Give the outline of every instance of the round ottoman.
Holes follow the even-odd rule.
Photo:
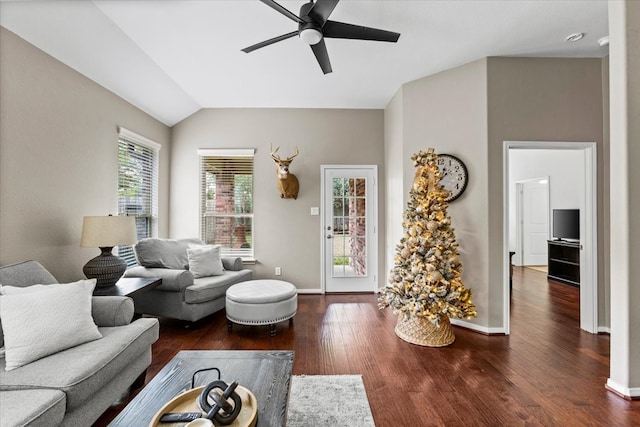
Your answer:
[[[232,331],[232,323],[247,325],[270,325],[270,336],[275,336],[276,332],[275,323],[293,318],[297,311],[297,290],[295,286],[288,282],[277,280],[252,280],[231,285],[226,292],[226,316],[228,320],[228,330]]]

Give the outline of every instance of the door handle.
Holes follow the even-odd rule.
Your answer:
[[[327,235],[326,238],[328,239],[332,239],[333,236],[331,235]]]

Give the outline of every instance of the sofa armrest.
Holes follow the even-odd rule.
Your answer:
[[[241,258],[239,257],[222,257],[222,261],[224,269],[230,271],[239,271],[243,269],[243,263]]]
[[[116,296],[94,296],[92,299],[92,316],[97,326],[102,327],[124,326],[130,323],[134,314],[134,304],[132,299],[128,297]]]
[[[190,271],[186,270],[159,268],[150,268],[139,266],[128,269],[125,273],[125,277],[158,278],[162,278],[162,284],[155,290],[179,292],[194,284],[194,279],[193,275]]]

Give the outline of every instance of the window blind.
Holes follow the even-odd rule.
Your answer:
[[[201,238],[205,243],[221,245],[221,253],[225,256],[238,256],[247,261],[254,261],[254,237],[253,183],[254,149],[244,150],[197,150],[200,158],[201,230]]]
[[[138,240],[145,238],[157,236],[158,196],[158,170],[160,145],[144,137],[122,128],[119,129],[118,156],[119,169],[118,178],[118,215],[124,215],[135,216],[137,235]],[[118,246],[118,255],[126,260],[129,266],[135,265],[136,261],[132,245]]]

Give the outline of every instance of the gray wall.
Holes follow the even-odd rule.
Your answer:
[[[63,282],[83,278],[82,267],[88,260],[99,254],[99,249],[79,248],[83,216],[117,214],[118,126],[126,127],[161,144],[159,211],[159,234],[168,235],[169,128],[98,85],[29,44],[4,28],[0,28],[0,190],[0,265],[31,259],[38,260]]]
[[[432,147],[440,154],[446,153],[455,155],[463,160],[468,168],[470,179],[468,187],[461,197],[450,204],[448,210],[460,249],[460,256],[463,266],[463,283],[473,291],[473,300],[477,307],[478,317],[468,322],[483,326],[488,324],[489,298],[488,293],[488,256],[484,248],[489,237],[487,227],[487,192],[486,171],[487,129],[486,60],[480,60],[472,63],[403,85],[401,99],[396,101],[402,106],[393,106],[387,113],[387,126],[400,126],[402,142],[398,142],[398,138],[386,141],[393,146],[396,153],[402,153],[402,160],[396,160],[394,169],[401,168],[402,175],[387,174],[388,186],[402,189],[403,202],[386,208],[393,211],[395,223],[388,226],[395,228],[395,236],[402,235],[401,216],[407,202],[415,171],[411,158],[412,154]],[[387,242],[387,259],[392,260],[398,240]],[[399,178],[403,182],[398,185]]]
[[[200,148],[255,148],[254,192],[255,248],[256,264],[248,266],[254,269],[256,278],[274,278],[274,267],[282,267],[282,279],[293,283],[301,290],[319,290],[321,265],[320,216],[310,216],[310,207],[320,207],[321,197],[320,166],[329,164],[378,165],[379,182],[384,177],[383,128],[383,110],[279,109],[205,109],[195,114],[173,127],[171,158],[172,162],[170,235],[175,238],[199,236],[199,159],[196,151]],[[299,178],[300,190],[298,199],[281,199],[277,189],[275,165],[270,155],[270,144],[280,147],[279,153],[289,156],[297,145],[300,153],[292,163],[290,169]],[[379,206],[385,206],[384,187],[378,184]],[[378,218],[378,230],[383,230],[384,211],[381,207]],[[383,273],[383,251],[379,250],[379,279]],[[379,232],[379,248],[384,247],[384,233]]]
[[[387,244],[385,250],[385,274],[389,272],[394,264],[395,248],[403,235],[402,220],[403,222],[404,192],[403,184],[404,164],[407,157],[403,145],[403,113],[403,89],[402,86],[387,106],[384,113],[385,126],[385,163],[386,173],[385,180],[386,202],[384,206],[386,218],[385,233]],[[389,277],[383,276],[384,280],[379,283],[380,287],[386,285]],[[408,154],[409,159],[412,154]]]
[[[485,167],[488,174],[488,211],[490,239],[484,249],[489,255],[489,278],[491,299],[492,303],[490,325],[502,324],[502,280],[506,259],[502,252],[503,232],[503,153],[504,141],[572,141],[597,143],[598,173],[597,180],[598,194],[602,194],[604,176],[602,171],[603,145],[603,118],[602,67],[600,59],[522,58],[489,58],[487,63],[488,93],[488,123],[489,135],[488,162]],[[605,256],[600,240],[598,244],[599,262],[599,287],[608,286],[602,274],[603,260]],[[601,218],[605,207],[602,200],[598,200],[597,218]],[[598,221],[598,236],[606,225]],[[605,302],[600,300],[600,312]]]

